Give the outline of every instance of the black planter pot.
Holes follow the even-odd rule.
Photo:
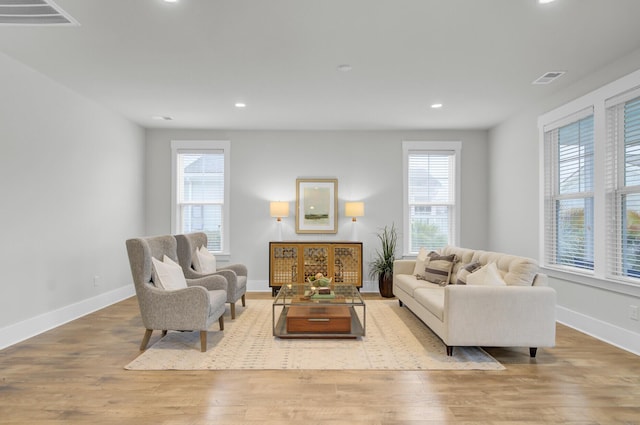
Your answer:
[[[390,298],[394,297],[393,290],[393,276],[384,277],[384,275],[380,275],[379,280],[379,289],[381,296],[386,298]]]

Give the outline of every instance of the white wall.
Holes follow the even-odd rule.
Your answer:
[[[490,131],[489,136],[489,160],[490,166],[489,187],[490,198],[489,217],[489,246],[493,250],[539,258],[539,181],[540,177],[538,117],[543,114],[640,68],[640,49],[566,89],[553,94],[532,105]],[[550,283],[558,292],[558,317],[561,322],[640,354],[640,322],[631,320],[628,315],[630,305],[640,306],[639,288],[631,288],[625,292],[597,289],[587,280],[579,281],[569,275],[553,275],[550,271]]]
[[[487,153],[487,132],[482,131],[255,131],[213,131],[163,130],[147,130],[147,235],[170,233],[170,140],[231,140],[231,261],[248,264],[250,290],[268,290],[268,242],[276,237],[276,221],[269,216],[269,200],[290,201],[290,217],[283,219],[283,240],[348,240],[351,235],[351,219],[344,216],[344,201],[365,201],[365,216],[358,219],[358,238],[363,241],[365,273],[368,277],[368,264],[378,244],[375,234],[381,227],[394,223],[402,230],[402,140],[457,140],[462,142],[462,186],[461,245],[470,247],[485,248],[488,236],[486,225],[488,219],[486,199],[488,195]],[[299,235],[295,233],[295,182],[297,177],[329,177],[338,179],[339,215],[339,231],[337,235]],[[366,283],[365,290],[376,289],[377,284]]]
[[[144,130],[119,116],[0,53],[0,192],[2,196],[0,219],[4,229],[0,246],[0,348],[13,343],[104,305],[133,292],[124,240],[140,233],[144,226]],[[94,285],[94,276],[98,276],[98,286]]]

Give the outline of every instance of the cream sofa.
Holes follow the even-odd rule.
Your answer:
[[[401,306],[405,305],[440,337],[446,346],[448,355],[452,355],[454,346],[515,347],[530,347],[530,357],[536,357],[537,347],[553,347],[555,343],[555,318],[556,296],[555,290],[547,286],[547,276],[538,272],[538,263],[532,259],[499,253],[448,246],[438,252],[442,255],[456,254],[457,258],[448,285],[442,286],[418,279],[413,275],[416,260],[398,260],[394,261],[393,291]],[[482,265],[495,262],[506,286],[456,284],[459,269],[472,262],[478,262]]]

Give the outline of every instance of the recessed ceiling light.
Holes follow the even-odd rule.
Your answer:
[[[442,108],[443,106],[443,104],[441,103],[435,103],[431,105],[431,108],[436,109]]]
[[[233,105],[237,108],[245,108],[246,106],[246,104],[242,102],[238,102]]]
[[[169,3],[176,3],[180,0],[164,0],[164,2]]]
[[[352,66],[348,64],[342,64],[338,66],[337,69],[342,72],[348,72],[352,70]]]
[[[152,116],[152,119],[157,120],[169,121],[173,120],[173,118],[169,116],[162,116],[156,115],[158,116]]]
[[[538,0],[538,3],[541,4],[546,4],[554,2],[556,0]]]

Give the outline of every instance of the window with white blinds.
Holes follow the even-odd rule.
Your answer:
[[[455,244],[457,224],[457,197],[458,171],[457,162],[459,147],[458,142],[430,144],[426,141],[421,146],[418,141],[414,143],[411,149],[405,149],[405,196],[406,200],[405,211],[405,231],[407,247],[406,251],[410,254],[415,254],[423,247],[429,250],[435,250],[443,247],[448,244]]]
[[[544,133],[545,143],[545,263],[549,265],[587,270],[593,270],[594,266],[594,125],[593,110],[590,108],[546,128]]]
[[[606,209],[608,218],[608,255],[607,268],[610,275],[619,278],[640,278],[640,91],[635,91],[607,101],[607,141],[606,172]]]
[[[215,253],[223,253],[229,245],[227,240],[228,228],[228,196],[227,185],[228,153],[225,142],[173,142],[172,146],[174,161],[174,210],[174,233],[180,233],[203,232],[207,234],[208,249]]]

